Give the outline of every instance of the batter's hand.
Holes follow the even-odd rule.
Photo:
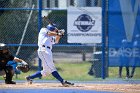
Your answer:
[[[63,36],[65,32],[65,30],[63,29],[59,30],[58,30],[57,34],[60,36]]]

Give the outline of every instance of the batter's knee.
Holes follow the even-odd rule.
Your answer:
[[[43,69],[41,72],[42,75],[45,76],[49,75],[50,74],[55,71],[56,71],[56,69],[52,69],[46,68],[47,69]]]
[[[41,71],[42,76],[46,76],[50,74],[48,71],[44,70]]]

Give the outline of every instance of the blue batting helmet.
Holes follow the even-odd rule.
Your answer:
[[[55,30],[56,25],[54,24],[48,24],[47,27],[48,30],[53,31]]]

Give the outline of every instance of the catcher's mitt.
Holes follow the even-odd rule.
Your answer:
[[[28,64],[24,61],[25,62],[22,62],[19,64],[18,65],[16,68],[18,69],[16,70],[19,70],[25,73],[29,71],[30,69]]]

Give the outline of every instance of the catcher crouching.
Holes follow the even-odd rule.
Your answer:
[[[5,80],[5,84],[16,84],[16,82],[12,81],[12,79],[14,75],[14,71],[13,66],[6,64],[10,61],[20,62],[19,63],[21,64],[23,65],[16,66],[18,67],[16,68],[22,71],[23,70],[23,72],[27,72],[29,69],[29,67],[27,63],[23,60],[13,56],[10,52],[10,51],[6,45],[7,44],[0,43],[0,71],[4,71],[6,75]],[[24,70],[22,69],[24,68]]]

